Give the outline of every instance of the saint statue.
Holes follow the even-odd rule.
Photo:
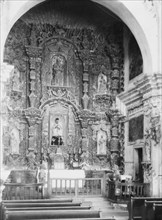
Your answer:
[[[15,129],[14,128],[11,132],[10,139],[11,153],[14,154],[19,154],[19,131]]]
[[[54,56],[53,58],[52,65],[52,80],[51,84],[57,86],[63,86],[64,84],[64,79],[65,63],[65,58],[63,56],[59,55],[58,56]]]
[[[99,131],[98,138],[97,150],[97,154],[101,155],[105,155],[106,153],[106,135],[103,131]]]
[[[56,117],[55,122],[52,132],[52,136],[51,145],[62,145],[63,143],[63,129],[61,124],[58,117],[57,119]]]
[[[105,94],[107,91],[107,76],[102,73],[100,73],[98,77],[98,93]]]

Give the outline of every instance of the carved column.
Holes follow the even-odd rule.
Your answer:
[[[113,61],[113,66],[112,64],[113,70],[111,76],[112,80],[112,84],[111,86],[113,97],[115,98],[118,93],[119,89],[119,76],[120,78],[119,69],[119,63],[118,58],[114,58]]]
[[[39,107],[37,103],[39,103],[38,97],[37,90],[39,87],[38,83],[40,76],[40,69],[42,53],[42,48],[38,47],[28,46],[26,46],[26,51],[29,58],[30,71],[29,76],[29,93],[31,93],[27,96],[29,96],[29,103],[30,107]]]
[[[27,159],[29,163],[28,166],[31,169],[35,168],[36,164],[35,163],[36,158],[36,153],[40,154],[40,150],[37,149],[37,140],[40,138],[38,134],[38,125],[40,124],[41,120],[41,111],[37,108],[39,108],[39,102],[40,96],[39,92],[40,84],[39,86],[40,74],[41,59],[42,53],[42,48],[37,47],[33,46],[26,46],[26,51],[29,58],[29,65],[30,69],[29,78],[29,88],[29,96],[28,94],[29,100],[29,106],[28,108],[24,110],[25,114],[29,127],[29,133],[28,131],[29,139],[29,143],[27,155]],[[40,159],[41,158],[37,159],[40,160]]]
[[[88,67],[88,63],[87,61],[83,61],[84,70],[82,71],[84,71],[83,74],[83,98],[82,96],[83,107],[84,109],[88,109],[89,99],[90,99],[88,95],[88,89],[89,83],[88,85],[89,80]]]
[[[89,75],[88,70],[89,72],[89,66],[91,58],[90,45],[87,34],[85,34],[82,42],[83,49],[80,50],[79,55],[80,59],[82,60],[83,66],[83,95],[82,99],[83,107],[84,109],[88,109],[89,102],[89,98],[90,99],[88,94],[89,92]]]
[[[119,155],[120,157],[119,152],[119,114],[117,109],[113,108],[112,108],[107,112],[106,113],[107,117],[110,119],[111,125],[111,138],[110,143],[111,159],[111,163],[112,169],[118,169],[119,165]]]
[[[119,131],[118,129],[119,133],[119,141],[120,155],[119,153],[120,161],[120,170],[122,174],[124,173],[125,169],[124,161],[124,157],[125,153],[124,155],[125,147],[125,118],[124,116],[120,116],[119,121]]]

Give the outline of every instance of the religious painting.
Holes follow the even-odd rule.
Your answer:
[[[106,155],[106,147],[107,137],[106,132],[100,129],[97,134],[97,154],[100,155]]]
[[[53,55],[52,62],[52,76],[51,85],[58,86],[64,86],[66,82],[66,60],[64,56],[59,54],[54,56]]]
[[[143,131],[143,117],[144,119],[143,115],[140,115],[140,116],[133,118],[129,120],[129,142],[133,142],[139,139],[143,139],[144,132]]]

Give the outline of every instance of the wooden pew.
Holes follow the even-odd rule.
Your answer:
[[[71,206],[67,207],[69,206],[66,207],[62,206],[64,207],[59,206],[57,207],[29,207],[13,208],[8,208],[4,207],[4,210],[13,211],[26,211],[31,210],[29,211],[36,210],[88,210],[92,208],[91,206]]]
[[[153,205],[153,209],[152,212],[153,210],[152,215],[153,216],[149,215],[153,218],[152,219],[158,220],[162,220],[162,204],[160,204],[154,203]],[[152,220],[150,219],[152,218],[148,219],[148,220]]]
[[[65,199],[59,198],[57,199],[37,199],[23,200],[4,200],[1,202],[6,203],[59,203],[72,202],[75,200],[71,199]]]
[[[144,204],[146,200],[149,201],[161,201],[162,199],[162,198],[156,197],[131,197],[129,202],[128,205],[129,216],[129,220],[136,220],[134,219],[142,220],[142,216],[145,214],[143,214],[144,212]]]
[[[29,207],[27,208],[32,207],[65,207],[69,206],[67,207],[72,206],[81,206],[82,203],[80,202],[70,203],[66,202],[68,203],[2,203],[2,207],[11,208],[16,208]]]
[[[82,203],[80,202],[70,202],[62,203],[64,202],[58,203],[48,203],[50,202],[46,203],[45,202],[39,203],[17,203],[13,202],[15,203],[10,202],[6,203],[2,202],[2,213],[3,217],[4,215],[5,210],[14,209],[23,210],[27,209],[32,210],[32,209],[39,210],[57,210],[62,208],[60,207],[62,207],[67,210],[68,208],[71,209],[75,207],[81,207]]]
[[[144,203],[144,212],[142,218],[142,220],[147,220],[152,218],[149,217],[153,215],[153,208],[154,204],[158,204],[162,205],[162,199],[161,201],[157,201],[153,200],[154,201],[147,201],[147,199]]]
[[[91,208],[90,205],[83,204],[80,202],[60,202],[56,203],[56,199],[55,201],[54,199],[55,203],[49,203],[49,200],[47,203],[42,201],[38,203],[35,203],[35,200],[34,203],[16,203],[11,201],[9,202],[2,202],[2,216],[5,216],[5,212],[8,211],[16,211],[21,210],[19,211],[32,210],[80,210],[87,210]]]
[[[73,218],[73,220],[116,220],[116,218],[114,217],[106,217],[108,218],[103,217],[105,218],[75,218],[77,219]],[[59,217],[59,220],[70,220],[68,219],[64,219],[66,218],[60,219]],[[41,220],[50,220],[48,219],[38,219]],[[38,220],[36,219],[29,219],[32,220]],[[28,219],[24,219],[22,220],[26,220]],[[52,220],[52,219],[51,218],[51,220]]]
[[[50,210],[89,210],[93,207],[89,206],[71,206],[67,207],[32,207],[16,208],[8,208],[4,207],[1,217],[2,216],[0,219],[2,219],[3,216],[3,220],[5,217],[6,210],[7,211],[13,211],[11,212],[18,211],[26,211],[41,210],[39,211],[46,210],[48,212]]]
[[[78,219],[73,218],[73,220],[116,220],[115,217],[109,217],[107,218],[76,218]],[[59,220],[70,220],[68,219],[64,219],[66,218],[60,219],[59,217]],[[41,220],[50,220],[48,219],[38,219]],[[38,220],[36,219],[29,219],[32,220]],[[22,220],[26,220],[28,219],[24,219]],[[52,220],[52,219],[51,218],[51,220]]]
[[[84,218],[100,218],[100,211],[84,210],[47,210],[49,211],[43,210],[36,210],[30,211],[32,210],[26,211],[7,211],[9,210],[5,211],[5,215],[4,220],[11,220],[36,219],[46,219],[44,218],[51,219],[65,219]]]

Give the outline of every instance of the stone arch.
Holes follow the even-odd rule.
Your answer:
[[[144,73],[151,73],[153,69],[152,66],[152,62],[153,56],[151,56],[151,50],[145,33],[142,26],[139,23],[132,13],[124,4],[124,3],[117,1],[106,1],[90,0],[92,1],[102,5],[110,10],[119,17],[120,17],[123,22],[129,27],[136,39],[138,43],[141,50],[144,64]],[[12,19],[8,21],[8,26],[5,30],[2,37],[3,38],[2,43],[2,48],[3,48],[9,32],[12,27],[17,20],[24,14],[29,10],[35,6],[45,1],[46,0],[41,0],[37,1],[28,1],[22,2],[20,7],[17,10],[16,15],[12,15]],[[7,8],[7,1],[3,3],[4,7],[6,6]],[[12,7],[12,2],[10,6]]]

